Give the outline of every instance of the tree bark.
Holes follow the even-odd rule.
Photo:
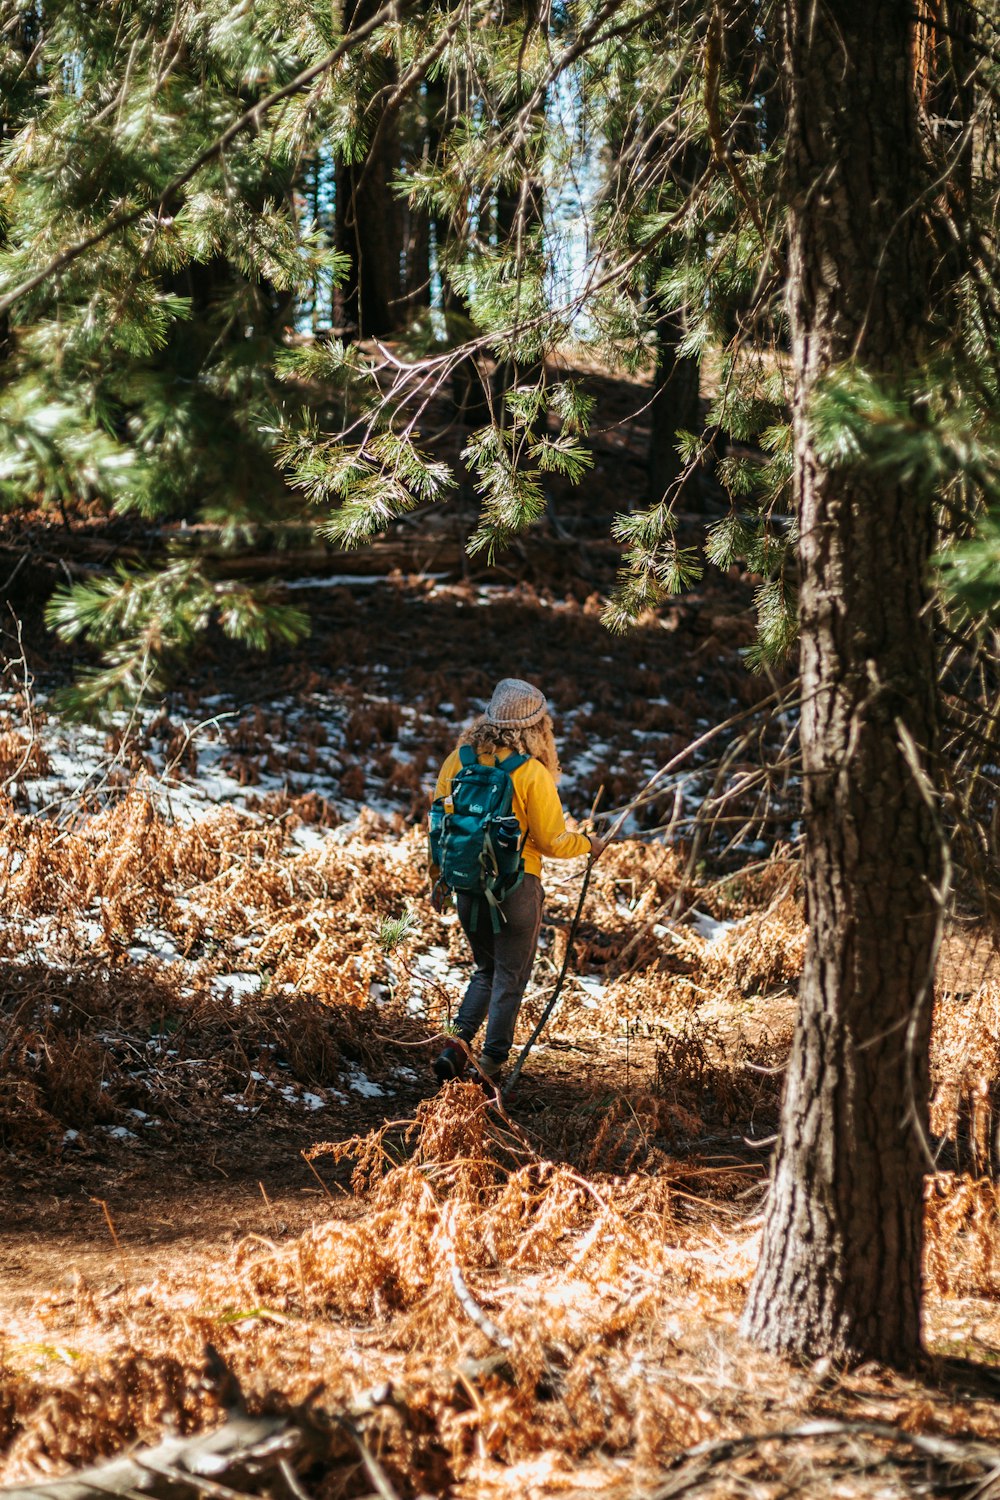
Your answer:
[[[822,467],[809,423],[809,403],[818,379],[851,359],[891,385],[914,367],[928,324],[929,241],[919,199],[924,182],[913,74],[911,8],[900,0],[873,6],[862,0],[786,0],[786,62],[789,84],[790,258],[789,298],[795,378],[795,482],[801,525],[802,737],[806,825],[805,884],[810,934],[761,1256],[744,1315],[743,1331],[766,1348],[806,1357],[870,1358],[906,1364],[920,1353],[923,1210],[931,992],[940,852],[928,782],[916,769],[934,754],[937,692],[925,573],[935,537],[932,507],[916,488],[857,466]]]
[[[682,429],[697,432],[701,426],[699,406],[699,362],[695,357],[678,354],[677,346],[683,334],[682,322],[678,314],[662,313],[656,321],[656,366],[654,376],[654,392],[650,407],[650,444],[647,462],[647,497],[650,504],[658,504],[681,474],[682,464],[677,449],[677,430]]]
[[[337,246],[351,258],[350,273],[338,291],[336,315],[339,326],[364,338],[390,333],[400,326],[402,309],[400,277],[401,231],[399,208],[390,186],[396,167],[395,151],[398,146],[395,129],[387,129],[375,151],[367,154],[361,163],[341,166],[337,172],[336,203]]]
[[[401,222],[401,245],[404,269],[403,288],[407,318],[418,315],[432,306],[432,215],[426,207],[400,198],[398,205]],[[400,116],[399,129],[401,165],[404,173],[435,161],[439,150],[441,126],[440,109],[443,91],[437,79],[423,84]]]
[[[515,254],[520,279],[522,261],[527,255],[529,245],[542,224],[544,215],[544,188],[535,154],[528,146],[517,149],[518,177],[514,182],[501,184],[496,192],[495,219],[497,242]],[[514,360],[504,360],[497,363],[492,380],[494,399],[499,405],[498,417],[502,424],[509,420],[502,401],[506,391],[521,385],[536,385],[544,380],[543,362],[534,360],[524,364]],[[548,24],[538,0],[507,0],[504,6],[504,20],[515,24],[522,34],[522,48],[526,49],[535,31]],[[529,97],[529,86],[522,73],[522,59],[518,58],[516,84],[505,103],[498,106],[499,117],[505,130],[511,125]],[[536,127],[544,122],[545,103],[542,99],[534,112]]]
[[[343,331],[364,338],[392,333],[406,321],[406,311],[401,272],[403,230],[400,204],[392,185],[402,160],[397,119],[383,123],[378,115],[371,123],[371,144],[359,163],[342,163],[337,169],[335,197],[335,233],[337,248],[350,258],[350,272],[334,294],[334,322]],[[388,58],[374,60],[370,84],[373,97],[385,98],[396,80],[395,66]],[[357,0],[345,9],[344,26],[361,24],[375,14],[375,0]]]

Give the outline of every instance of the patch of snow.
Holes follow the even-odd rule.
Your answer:
[[[690,923],[698,934],[709,942],[713,942],[738,924],[733,920],[724,920],[720,921],[695,908],[689,914]]]
[[[127,950],[130,958],[135,962],[143,962],[151,957],[166,962],[183,961],[184,957],[169,934],[157,928],[146,927],[135,929],[133,945]],[[89,928],[98,924],[88,923]]]
[[[431,980],[445,984],[462,984],[464,980],[464,971],[453,966],[449,959],[448,950],[442,945],[432,945],[416,957],[413,966],[413,973],[416,980],[421,981]],[[457,915],[452,915],[451,923],[457,920]]]
[[[211,981],[211,987],[219,995],[230,995],[233,1004],[238,1004],[243,996],[259,992],[262,986],[262,976],[258,973],[236,971],[236,972],[214,976]]]
[[[582,1006],[589,1009],[598,1009],[606,995],[607,987],[597,976],[587,975],[576,975],[577,984],[585,991],[585,997],[581,1002]]]
[[[352,1092],[359,1094],[363,1097],[375,1098],[388,1097],[387,1091],[377,1084],[371,1081],[364,1072],[354,1066],[349,1072],[347,1078],[347,1083]]]
[[[323,847],[327,841],[330,830],[306,824],[302,824],[294,829],[291,834],[291,840],[302,849],[308,851]]]
[[[388,583],[387,579],[380,575],[362,575],[339,574],[326,576],[317,576],[283,581],[281,585],[284,589],[291,591],[307,589],[320,589],[342,587],[374,587]],[[425,579],[439,580],[449,576],[443,573],[422,574]]]

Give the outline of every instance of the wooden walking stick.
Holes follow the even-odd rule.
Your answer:
[[[528,1055],[545,1026],[559,997],[571,962],[574,942],[581,918],[593,868],[600,855],[589,856],[576,909],[570,927],[562,966],[552,993],[538,1021],[524,1046],[510,1075],[501,1092],[501,1097],[506,1099],[516,1084]],[[595,797],[589,819],[594,819],[604,789],[602,784]],[[615,832],[620,824],[615,824]]]
[[[516,1084],[528,1055],[547,1022],[558,999],[567,974],[572,955],[572,949],[586,897],[593,868],[599,855],[589,858],[582,884],[579,899],[570,928],[563,963],[553,991],[540,1017],[527,1041],[522,1049],[514,1068],[502,1090],[502,1097],[507,1098]]]

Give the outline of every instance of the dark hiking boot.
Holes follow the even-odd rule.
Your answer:
[[[434,1061],[432,1067],[435,1075],[440,1083],[462,1077],[466,1069],[467,1061],[465,1053],[457,1047],[449,1043],[445,1045],[438,1057]]]

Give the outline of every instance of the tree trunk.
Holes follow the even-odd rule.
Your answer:
[[[398,199],[392,185],[401,164],[401,150],[397,120],[372,120],[370,145],[360,162],[339,165],[336,178],[335,228],[337,248],[351,259],[348,277],[334,293],[334,319],[340,330],[365,338],[389,334],[401,326],[406,316],[401,274],[402,248],[402,216]],[[389,59],[373,59],[371,82],[372,96],[385,98],[395,80],[395,66]],[[363,23],[375,12],[374,0],[359,0],[345,8],[345,26]]]
[[[395,150],[398,146],[395,130],[390,127],[374,150],[358,164],[343,165],[338,169],[336,192],[337,247],[350,257],[351,269],[339,290],[337,318],[339,325],[363,338],[388,334],[399,326],[401,319],[401,289],[400,282],[401,230],[399,208],[390,186],[396,170]]]
[[[36,70],[33,76],[28,64],[39,38],[41,17],[37,8],[29,3],[14,7],[14,13],[8,16],[5,24],[6,44],[12,64],[18,58],[24,66],[12,66],[0,90],[0,147],[20,130],[24,113],[31,102],[35,90],[42,82]],[[12,352],[10,311],[0,314],[0,362],[6,361]],[[7,229],[0,223],[0,247],[7,245]]]
[[[514,189],[503,189],[497,192],[495,218],[498,244],[510,246],[520,262],[523,252],[522,248],[542,223],[544,192],[542,182],[532,169],[532,165],[526,162],[522,166],[522,178]],[[544,379],[542,361],[533,360],[525,364],[512,359],[498,362],[493,377],[494,398],[499,404],[498,417],[502,425],[509,419],[502,403],[504,394],[513,387],[537,385]]]
[[[651,432],[647,466],[647,497],[650,504],[658,504],[680,476],[682,465],[677,449],[677,430],[682,429],[697,432],[701,426],[699,406],[699,361],[693,356],[678,356],[677,345],[683,333],[682,321],[677,314],[662,313],[656,321],[656,367],[654,375],[654,392],[650,407]]]
[[[400,234],[403,265],[403,289],[407,318],[420,313],[432,306],[432,217],[427,208],[404,199],[397,199],[401,228]],[[440,142],[439,89],[426,82],[417,92],[400,116],[399,129],[401,167],[405,175],[436,160]]]
[[[515,254],[518,278],[535,235],[543,223],[545,194],[536,151],[525,145],[517,149],[518,175],[515,181],[500,184],[496,193],[495,220],[497,243]],[[525,363],[505,359],[497,364],[493,378],[494,399],[498,404],[497,416],[502,424],[509,420],[502,401],[506,391],[515,387],[541,384],[544,378],[543,362],[535,360]],[[507,0],[504,9],[504,20],[516,24],[523,34],[522,49],[526,49],[535,31],[548,25],[538,0]],[[530,86],[523,74],[523,60],[518,57],[516,82],[506,102],[497,107],[502,127],[508,129],[530,97]],[[545,103],[543,99],[534,110],[534,128],[544,124]],[[518,317],[528,315],[519,311]]]
[[[790,307],[796,385],[794,409],[795,481],[801,524],[802,735],[806,826],[805,881],[810,934],[761,1256],[743,1319],[743,1330],[765,1348],[807,1357],[868,1358],[907,1363],[920,1352],[923,1182],[936,883],[940,854],[926,783],[914,768],[934,753],[936,688],[925,579],[934,537],[933,509],[915,488],[855,467],[822,467],[806,417],[815,382],[851,358],[891,384],[913,368],[928,321],[929,255],[924,220],[917,204],[923,182],[913,81],[911,9],[899,0],[873,6],[860,0],[786,0],[786,63],[789,81]]]

